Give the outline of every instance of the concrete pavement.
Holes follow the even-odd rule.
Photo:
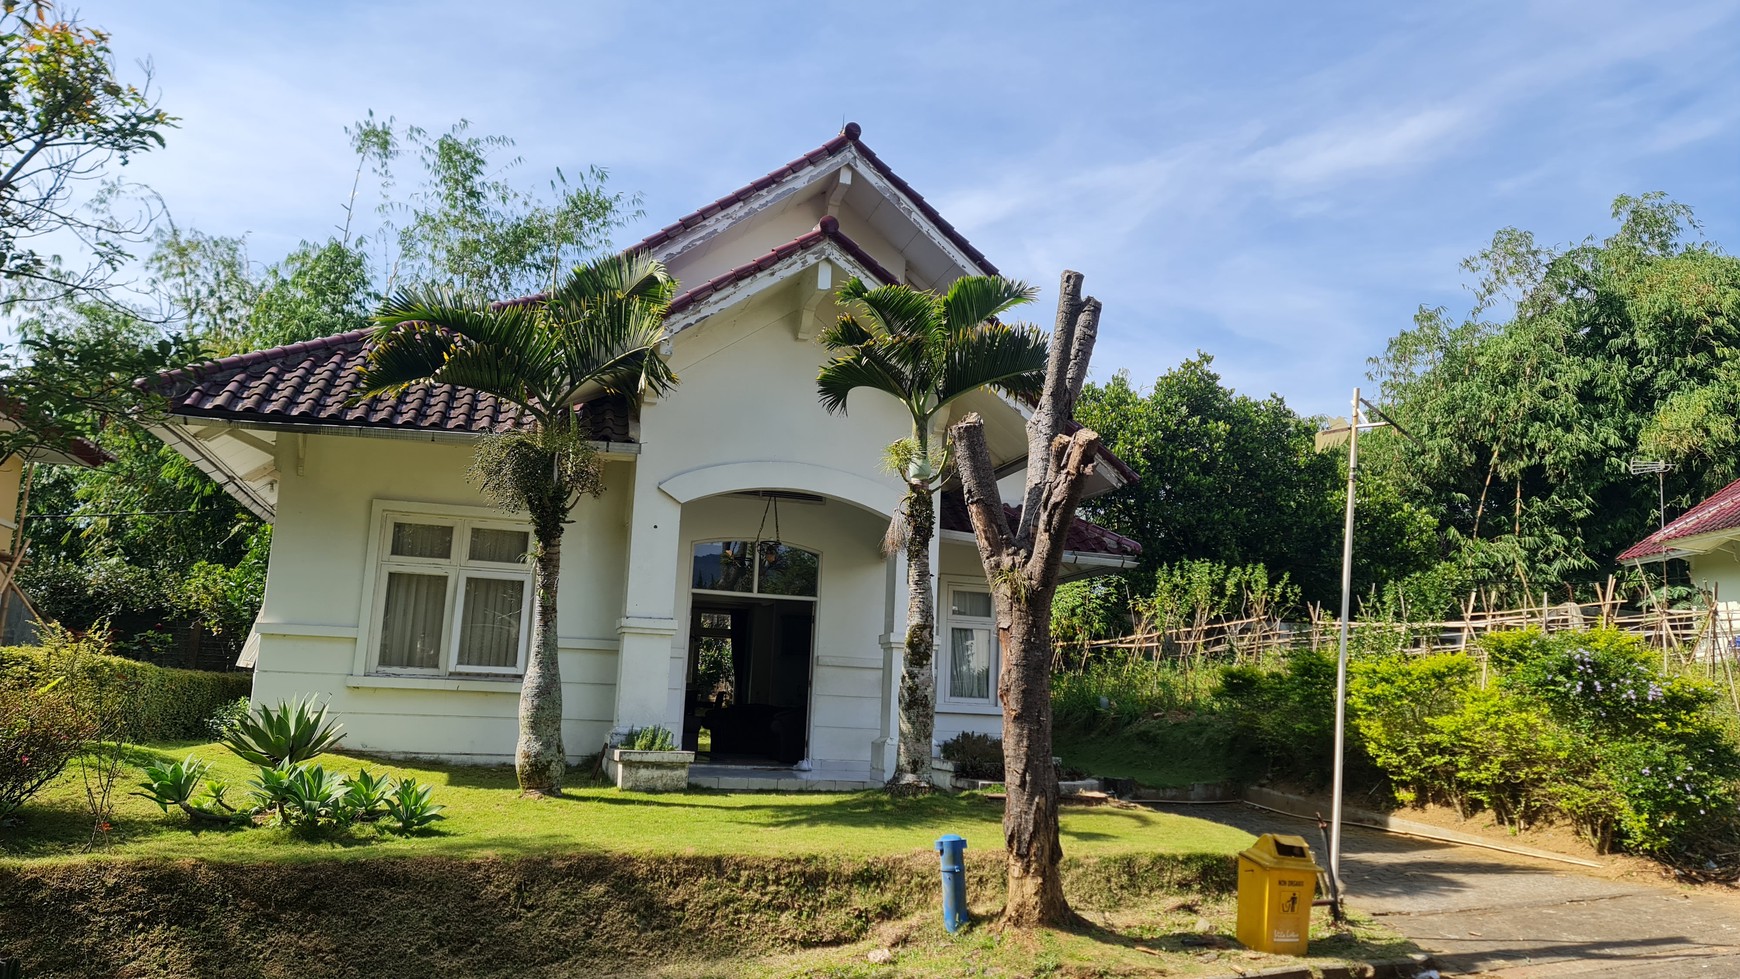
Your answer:
[[[1351,906],[1377,916],[1434,955],[1445,975],[1486,975],[1516,979],[1576,976],[1582,979],[1611,979],[1740,976],[1740,900],[1715,894],[1677,890],[1669,886],[1607,879],[1576,867],[1510,854],[1349,827],[1343,830],[1342,872]],[[1310,822],[1234,803],[1175,807],[1172,811],[1225,823],[1253,833],[1284,832],[1304,835],[1320,850],[1318,832]]]

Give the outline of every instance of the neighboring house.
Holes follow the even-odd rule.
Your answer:
[[[15,454],[0,464],[0,646],[35,643],[40,619],[34,607],[15,582],[15,575],[25,560],[28,542],[22,522],[27,505],[26,476],[30,467],[39,464],[95,467],[110,460],[101,449],[85,440],[75,437],[63,441],[64,448],[41,447],[27,454]],[[0,406],[0,427],[16,431],[20,424]]]
[[[880,469],[884,448],[911,424],[897,404],[868,390],[853,397],[848,416],[830,416],[817,401],[816,373],[828,354],[814,338],[838,313],[833,294],[849,277],[939,289],[961,275],[994,273],[992,264],[860,141],[856,124],[820,147],[634,245],[665,261],[682,285],[668,315],[668,357],[682,383],[638,409],[602,398],[582,410],[605,464],[604,495],[579,502],[565,538],[559,624],[567,751],[577,759],[632,726],[664,724],[719,762],[790,766],[809,779],[880,783],[894,770],[899,665],[907,604],[902,563],[878,550],[903,485]],[[161,376],[171,414],[159,434],[275,528],[264,603],[243,657],[253,658],[256,699],[328,696],[357,749],[489,762],[511,759],[530,612],[529,524],[488,507],[466,476],[478,436],[525,423],[515,411],[472,391],[442,386],[351,404],[369,343],[363,331],[237,356]],[[936,552],[939,575],[938,736],[1000,729],[989,595],[959,496],[944,492]],[[962,400],[957,413],[981,412],[1010,497],[1024,475],[1024,408],[988,391]],[[1137,543],[1081,521],[1070,533],[1065,575],[1081,576],[1134,566]],[[1088,495],[1106,492],[1135,477],[1108,452],[1095,468]]]
[[[1716,637],[1722,646],[1740,649],[1740,593],[1740,480],[1735,481],[1618,555],[1619,564],[1652,569],[1672,559],[1688,562],[1690,583],[1708,593],[1717,604]],[[1700,641],[1699,656],[1709,655],[1715,640],[1707,636]]]

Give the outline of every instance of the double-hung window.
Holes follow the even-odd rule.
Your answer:
[[[947,589],[947,628],[945,637],[948,665],[945,681],[944,700],[966,704],[994,705],[999,662],[999,652],[993,620],[991,596],[985,586],[949,585]]]
[[[386,515],[376,591],[374,669],[389,673],[517,674],[523,672],[531,609],[530,531],[524,527],[492,520],[450,519],[429,515]]]

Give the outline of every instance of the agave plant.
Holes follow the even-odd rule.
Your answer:
[[[377,776],[368,770],[364,769],[346,783],[344,806],[354,820],[361,822],[374,822],[386,809],[394,785],[388,776]]]
[[[260,707],[258,717],[250,714],[236,721],[225,730],[220,743],[247,762],[264,767],[299,764],[330,750],[343,738],[342,725],[326,721],[326,706],[317,704],[313,696],[300,703],[281,702],[276,708]]]
[[[190,755],[182,761],[167,765],[148,766],[145,770],[147,780],[138,784],[147,791],[131,793],[157,803],[166,814],[172,806],[179,808],[195,820],[211,822],[226,822],[234,818],[234,810],[226,802],[222,783],[205,780],[210,765]],[[196,794],[203,785],[210,797],[205,805],[195,801]]]
[[[431,804],[432,788],[407,777],[398,782],[392,795],[386,802],[386,815],[401,835],[408,835],[426,827],[431,823],[445,818],[441,813],[443,806]]]
[[[346,806],[346,780],[342,775],[327,772],[319,765],[292,767],[283,783],[284,803],[282,810],[285,821],[293,825],[313,828],[323,823],[344,823],[349,821]]]

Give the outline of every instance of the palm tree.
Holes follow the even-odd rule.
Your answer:
[[[899,284],[871,289],[855,277],[837,293],[842,304],[865,314],[844,313],[820,338],[836,355],[822,366],[818,378],[820,400],[830,412],[845,413],[848,394],[859,389],[876,390],[897,400],[911,416],[913,434],[890,445],[886,463],[906,482],[907,492],[883,545],[890,555],[903,546],[907,555],[908,623],[899,698],[899,764],[893,784],[929,786],[935,703],[935,632],[930,545],[936,531],[933,493],[947,477],[948,461],[938,426],[948,406],[963,395],[989,387],[1017,397],[1038,396],[1048,351],[1043,333],[1032,326],[1000,323],[1000,314],[1032,300],[1037,291],[1023,283],[996,277],[963,277],[941,295]]]
[[[373,319],[377,326],[360,396],[398,393],[418,384],[449,384],[485,392],[522,408],[533,422],[529,429],[490,437],[481,445],[470,474],[496,506],[529,514],[533,526],[535,611],[530,652],[522,686],[515,763],[520,787],[529,794],[559,794],[565,766],[561,735],[562,706],[558,657],[557,606],[561,538],[571,509],[581,497],[602,492],[601,471],[578,411],[583,402],[603,394],[637,399],[643,391],[664,392],[677,380],[659,353],[664,315],[677,285],[660,263],[640,255],[607,256],[573,269],[554,289],[533,301],[494,303],[439,287],[402,290],[383,302]]]

